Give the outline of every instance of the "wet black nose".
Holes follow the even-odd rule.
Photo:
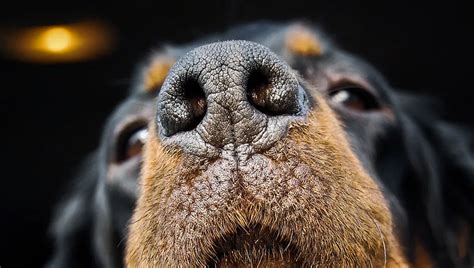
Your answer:
[[[306,94],[299,84],[295,75],[288,66],[266,47],[252,42],[244,41],[225,41],[211,44],[194,49],[179,60],[172,68],[158,96],[157,125],[163,142],[176,143],[192,153],[209,155],[211,151],[219,149],[237,150],[250,152],[268,148],[286,133],[289,122],[304,115],[307,109],[307,102]]]

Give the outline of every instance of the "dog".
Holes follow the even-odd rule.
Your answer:
[[[474,263],[474,162],[471,130],[445,121],[434,112],[426,98],[395,89],[367,62],[338,48],[317,26],[302,22],[280,23],[261,22],[242,26],[183,45],[176,46],[166,45],[152,53],[140,66],[128,97],[117,108],[106,123],[100,145],[85,161],[69,193],[61,204],[51,226],[55,242],[55,253],[48,265],[54,267],[209,267],[471,267]]]

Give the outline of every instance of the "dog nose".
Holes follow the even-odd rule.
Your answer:
[[[265,149],[282,137],[287,131],[287,127],[290,121],[302,117],[307,110],[308,99],[291,68],[266,47],[249,41],[224,41],[210,44],[194,49],[177,61],[170,71],[158,95],[157,124],[162,141],[166,142],[177,143],[194,153],[212,148],[236,148],[244,146],[253,150]]]

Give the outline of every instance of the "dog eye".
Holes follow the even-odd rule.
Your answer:
[[[331,101],[338,104],[353,110],[358,111],[369,111],[376,110],[380,109],[380,104],[374,95],[367,90],[357,86],[347,86],[331,90],[329,94]]]
[[[145,142],[148,135],[148,131],[146,126],[132,128],[130,131],[126,131],[119,139],[117,155],[117,162],[122,162],[132,158],[142,153],[143,146]]]

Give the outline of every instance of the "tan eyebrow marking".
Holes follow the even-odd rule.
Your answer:
[[[144,87],[145,91],[150,92],[156,91],[158,88],[164,81],[171,67],[174,63],[176,59],[166,56],[159,56],[152,60],[151,64],[146,68],[144,76]]]
[[[320,42],[315,34],[309,29],[303,26],[298,25],[289,30],[286,36],[285,40],[285,44],[288,49],[292,52],[299,55],[306,56],[317,56],[322,54],[322,47]]]

